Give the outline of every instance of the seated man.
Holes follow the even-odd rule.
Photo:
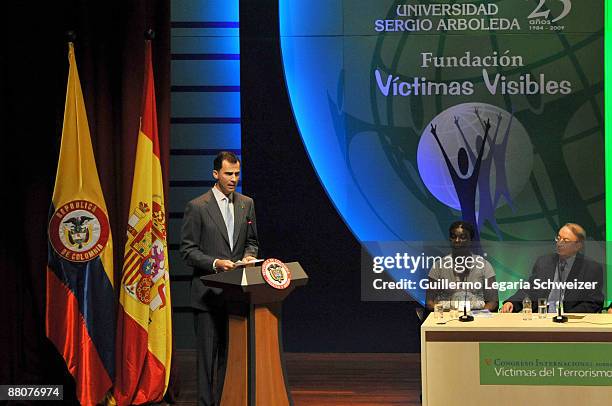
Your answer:
[[[556,312],[556,302],[563,302],[563,312],[576,313],[597,313],[601,311],[603,306],[603,272],[602,265],[586,257],[581,253],[586,237],[585,230],[580,225],[573,223],[567,223],[560,229],[556,238],[556,252],[537,258],[528,281],[530,290],[519,290],[503,304],[501,312],[520,312],[522,308],[522,299],[528,295],[532,302],[533,311],[537,311],[538,299],[547,298],[550,313]],[[591,282],[581,289],[534,289],[534,283],[537,279],[541,282],[551,281],[556,282]]]
[[[473,225],[468,222],[459,221],[452,223],[449,229],[449,237],[452,247],[451,254],[445,257],[438,263],[434,264],[429,273],[429,285],[435,287],[426,291],[426,302],[428,310],[432,310],[435,301],[442,301],[445,308],[449,307],[451,302],[458,302],[469,301],[471,309],[487,309],[491,311],[497,311],[498,305],[498,294],[496,289],[487,289],[495,280],[495,273],[491,264],[482,257],[472,252],[472,241],[475,234]],[[440,281],[457,282],[463,283],[463,287],[455,288],[436,288],[443,283]]]

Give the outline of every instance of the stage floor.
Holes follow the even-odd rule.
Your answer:
[[[361,406],[420,405],[420,354],[392,354],[318,353],[285,353],[288,379],[295,406],[341,406],[357,405]],[[196,405],[195,352],[190,350],[180,350],[175,354],[179,372],[180,390],[176,405],[185,406]]]

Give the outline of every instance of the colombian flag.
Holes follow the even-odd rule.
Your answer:
[[[151,51],[151,41],[145,41],[145,69],[142,113],[138,138],[127,235],[122,273],[117,331],[117,376],[113,395],[118,405],[140,404],[160,401],[165,393],[169,382],[172,341],[170,286],[166,237],[166,223],[159,142],[157,130],[157,119]]]
[[[83,405],[93,405],[103,400],[107,391],[111,388],[114,375],[114,361],[115,299],[113,287],[112,242],[107,212],[96,167],[74,52],[73,44],[69,42],[69,70],[61,145],[48,227],[49,242],[47,272],[46,319],[46,334],[62,355],[70,372],[75,379],[78,399]]]

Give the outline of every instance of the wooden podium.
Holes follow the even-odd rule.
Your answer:
[[[221,406],[253,406],[257,405],[276,406],[293,405],[284,369],[282,339],[280,328],[281,312],[281,303],[295,288],[307,284],[308,277],[298,262],[286,263],[291,273],[291,284],[285,289],[275,289],[266,283],[261,273],[261,266],[248,267],[201,277],[206,286],[222,288],[228,311],[228,342],[227,365],[221,401]]]

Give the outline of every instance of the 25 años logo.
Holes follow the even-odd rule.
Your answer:
[[[531,31],[532,30],[564,30],[564,26],[554,24],[567,16],[570,12],[572,7],[571,0],[540,0],[535,8],[527,17],[529,21]],[[556,18],[553,14],[551,18],[551,9],[547,6],[552,3],[554,3],[552,7],[555,11]],[[561,3],[562,7],[561,11],[557,15],[557,11],[561,6],[555,3]],[[549,25],[548,29],[544,28]]]

